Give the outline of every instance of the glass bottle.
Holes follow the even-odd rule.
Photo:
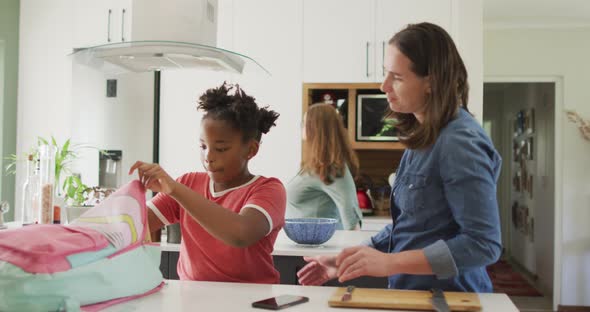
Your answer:
[[[56,147],[52,145],[43,145],[39,147],[40,167],[40,171],[39,182],[41,198],[40,207],[40,223],[45,224],[53,224],[53,202],[55,183],[55,159]]]
[[[40,223],[41,217],[41,209],[40,205],[41,201],[40,182],[40,172],[39,159],[37,159],[35,163],[35,167],[34,172],[30,179],[31,204],[31,208],[33,217],[33,223],[37,224]]]
[[[21,224],[26,225],[32,224],[36,221],[35,219],[33,203],[34,192],[36,189],[36,180],[35,174],[36,164],[31,153],[28,157],[26,167],[26,180],[23,184],[22,188],[21,217]]]

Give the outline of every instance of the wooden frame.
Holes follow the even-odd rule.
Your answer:
[[[358,90],[379,90],[381,84],[377,83],[303,83],[303,92],[302,113],[305,114],[312,101],[311,96],[311,92],[316,89],[323,89],[344,90],[348,90],[348,117],[347,124],[348,132],[352,147],[356,150],[397,150],[402,151],[406,148],[401,142],[368,142],[356,141],[356,135],[355,131],[356,123],[356,102]]]

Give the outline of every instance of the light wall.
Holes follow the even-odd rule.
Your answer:
[[[154,73],[128,73],[115,76],[106,75],[87,66],[75,64],[72,67],[72,97],[73,101],[71,126],[72,130],[72,142],[89,145],[93,147],[81,150],[80,157],[74,164],[72,170],[81,174],[82,182],[89,186],[99,185],[99,153],[97,149],[122,151],[122,158],[119,169],[121,173],[120,186],[137,177],[137,173],[131,176],[126,173],[135,161],[152,162],[153,141]],[[117,97],[106,97],[106,79],[115,79],[117,86]]]
[[[47,138],[54,136],[60,146],[70,137],[75,144],[85,144],[102,149],[123,150],[121,184],[133,178],[125,174],[135,160],[152,161],[153,119],[153,73],[129,74],[115,77],[106,75],[83,65],[74,64],[71,56],[73,45],[73,6],[71,0],[54,0],[50,1],[20,0],[20,24],[18,112],[17,150],[19,155],[28,152],[36,143],[38,135]],[[81,173],[83,183],[93,186],[98,184],[98,151],[94,149],[84,149],[77,160],[72,165],[73,172]],[[106,98],[106,78],[118,78],[117,98]],[[21,185],[25,178],[22,169],[17,174],[17,185]],[[20,201],[21,190],[16,188],[17,207]]]
[[[1,78],[0,95],[0,157],[2,157],[0,177],[0,200],[6,200],[10,203],[11,209],[5,216],[6,220],[12,220],[14,216],[15,206],[14,196],[15,186],[15,177],[11,175],[5,175],[4,170],[6,163],[5,157],[16,152],[16,118],[18,75],[18,67],[19,59],[18,55],[19,11],[19,0],[4,0],[0,2],[0,42],[3,53],[0,54],[1,59],[0,74]]]
[[[556,287],[554,295],[554,305],[590,305],[590,270],[587,265],[590,261],[590,228],[587,224],[590,220],[590,180],[587,174],[590,170],[590,142],[584,141],[575,126],[568,122],[563,111],[556,111],[556,136],[555,141],[556,159],[555,176],[556,186],[555,199],[556,239],[555,245],[556,259]],[[557,96],[564,109],[575,110],[586,118],[590,118],[590,95],[587,91],[590,78],[590,63],[587,58],[590,53],[590,29],[528,29],[485,30],[484,35],[484,76],[557,77],[563,81],[563,92]]]
[[[72,51],[72,29],[71,24],[67,17],[72,17],[71,0],[56,0],[48,1],[20,0],[19,40],[18,97],[17,128],[17,154],[21,155],[28,152],[36,144],[38,136],[48,137],[53,136],[61,143],[71,135],[72,107],[71,93],[72,89],[72,60],[66,56]],[[24,170],[17,171],[16,185],[21,185],[24,180]],[[17,187],[16,191],[17,207],[20,203],[21,189]],[[16,216],[21,212],[17,211]]]
[[[455,0],[452,2],[453,8],[452,27],[454,36],[454,40],[468,72],[469,93],[468,106],[469,110],[481,124],[483,118],[483,62],[482,58],[483,48],[483,40],[482,36],[483,26],[483,5],[481,0]]]
[[[273,74],[269,76],[248,62],[245,72],[241,75],[198,71],[168,71],[162,74],[162,101],[160,143],[160,163],[173,177],[189,171],[203,171],[200,161],[198,146],[202,113],[196,111],[198,97],[208,88],[219,86],[225,80],[234,83],[239,83],[246,93],[255,97],[257,104],[278,112],[280,116],[268,134],[262,136],[262,141],[258,154],[249,162],[249,168],[252,173],[280,179],[285,185],[296,174],[299,168],[301,149],[301,133],[300,128],[301,114],[302,74],[301,70],[302,60],[301,48],[302,34],[302,3],[298,1],[278,2],[270,0],[242,1],[220,1],[218,32],[218,46],[242,53],[263,64]],[[258,10],[264,6],[264,11]]]

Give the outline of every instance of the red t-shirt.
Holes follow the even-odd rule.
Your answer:
[[[265,215],[270,226],[270,231],[266,236],[251,246],[244,248],[232,247],[214,237],[197,222],[170,196],[160,193],[154,197],[147,205],[165,225],[176,223],[180,223],[182,235],[179,260],[177,266],[178,274],[181,280],[215,281],[253,283],[279,283],[279,274],[274,266],[271,253],[278,233],[284,224],[284,217],[286,205],[286,193],[283,185],[278,179],[256,176],[243,185],[219,192],[214,191],[213,182],[206,173],[199,172],[185,174],[176,180],[210,200],[233,212],[238,213],[243,209],[256,209]]]

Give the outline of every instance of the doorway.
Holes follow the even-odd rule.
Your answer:
[[[547,298],[553,298],[556,265],[555,260],[556,222],[555,166],[556,160],[555,144],[556,130],[555,118],[558,82],[551,79],[544,79],[533,81],[529,79],[501,81],[490,81],[486,80],[484,86],[483,125],[503,159],[502,170],[498,183],[497,193],[500,212],[504,250],[503,258],[518,271],[522,272],[533,285],[538,290]]]

